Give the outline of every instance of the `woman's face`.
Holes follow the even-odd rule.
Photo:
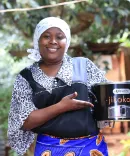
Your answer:
[[[61,29],[54,27],[47,29],[41,36],[39,40],[39,48],[41,57],[45,60],[43,61],[54,62],[61,61],[63,57],[65,50],[65,49],[67,42],[66,37],[62,31]]]

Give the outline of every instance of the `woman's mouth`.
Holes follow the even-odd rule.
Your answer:
[[[55,48],[46,48],[52,53],[53,53],[57,51],[59,49]]]

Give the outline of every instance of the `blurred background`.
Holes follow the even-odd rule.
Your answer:
[[[17,154],[11,150],[7,143],[7,130],[8,114],[10,105],[11,95],[12,90],[14,81],[17,73],[25,67],[30,65],[33,62],[27,58],[27,54],[26,49],[33,47],[33,34],[36,24],[42,19],[49,16],[55,16],[60,17],[66,21],[70,25],[71,29],[72,36],[71,45],[68,53],[72,56],[82,56],[87,57],[93,61],[98,67],[106,72],[106,76],[109,80],[116,81],[123,81],[130,80],[130,0],[90,0],[82,1],[51,0],[0,0],[0,69],[0,156],[17,156]],[[116,122],[114,129],[107,128],[103,129],[103,132],[106,137],[106,141],[109,147],[109,156],[126,156],[130,155],[130,122]],[[53,5],[51,7],[40,9],[24,11],[19,11],[1,12],[4,10],[19,8],[36,8],[40,6],[45,6],[47,5]],[[32,156],[33,150],[33,144],[25,156]],[[65,5],[64,2],[79,2],[77,3],[70,3]],[[59,3],[64,5],[57,6]]]

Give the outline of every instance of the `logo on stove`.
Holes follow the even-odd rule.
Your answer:
[[[115,94],[130,94],[130,89],[125,88],[123,89],[114,89],[113,92]]]

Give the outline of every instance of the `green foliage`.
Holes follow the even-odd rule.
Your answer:
[[[95,2],[94,0],[90,0],[86,5],[86,2],[80,3],[75,5],[75,7],[70,7],[69,12],[71,19],[73,22],[78,19],[75,17],[77,16],[79,12],[83,12],[90,13],[94,14],[94,20],[91,26],[84,31],[79,34],[78,36],[82,38],[83,41],[100,42],[108,43],[109,42],[121,42],[122,40],[123,35],[130,32],[130,21],[129,23],[130,17],[130,9],[129,11],[130,6],[130,2],[126,1],[118,0],[100,0]],[[128,35],[127,38],[128,40],[130,37],[130,35]],[[123,40],[124,42],[126,41],[124,40]]]
[[[124,148],[123,146],[123,151],[118,155],[121,156],[125,156],[129,154],[130,154],[130,139],[126,139],[128,140],[121,140],[121,144],[123,144]],[[130,132],[129,131],[127,135],[130,136]]]
[[[0,36],[1,40],[4,42],[4,46],[9,49],[12,50],[21,50],[28,49],[26,48],[32,46],[31,43],[34,30],[34,29],[36,25],[41,19],[46,17],[49,16],[49,12],[47,8],[43,10],[19,12],[14,12],[10,13],[0,14],[0,20],[1,18],[0,24],[1,22],[0,29],[1,27]],[[49,1],[44,1],[40,0],[36,1],[35,0],[27,1],[29,0],[22,1],[18,0],[18,1],[11,2],[4,0],[2,0],[1,4],[0,2],[0,7],[4,9],[15,8],[16,8],[37,7],[41,5],[45,5],[49,4]],[[4,26],[3,24],[4,22]]]
[[[7,136],[7,128],[8,114],[10,106],[12,90],[14,81],[16,74],[26,66],[28,66],[33,62],[31,62],[26,58],[20,59],[22,60],[14,61],[14,59],[7,52],[1,49],[0,50],[0,128],[2,128],[4,133],[4,137],[6,138]]]
[[[10,101],[11,97],[12,87],[4,88],[2,87],[0,90],[0,128],[3,130],[4,134],[3,132],[5,139],[7,136],[7,131],[6,133],[7,127],[7,122],[8,118],[7,118],[9,111],[8,113],[10,106]]]

